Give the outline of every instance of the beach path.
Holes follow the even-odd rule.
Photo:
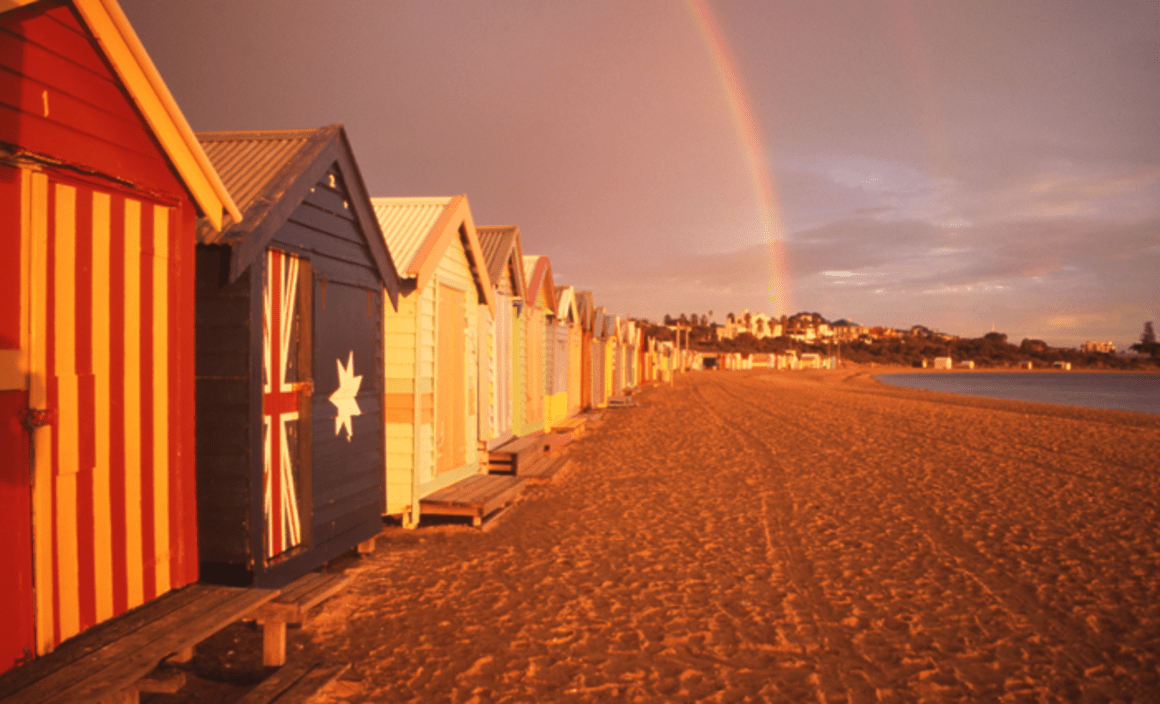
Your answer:
[[[532,489],[480,530],[450,523],[384,531],[375,553],[345,565],[357,580],[290,636],[301,656],[353,663],[349,674],[325,693],[330,701],[784,701],[788,702],[1146,700],[1160,688],[1160,481],[1157,476],[1160,418],[959,397],[882,386],[861,373],[734,373],[681,374],[675,386],[647,388],[635,408],[606,412],[602,427],[570,447],[572,465],[552,482]]]

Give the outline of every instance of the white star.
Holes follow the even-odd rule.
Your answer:
[[[337,415],[335,419],[335,435],[339,434],[341,429],[345,426],[347,433],[347,440],[350,441],[352,436],[352,428],[351,417],[362,414],[356,400],[363,376],[354,376],[353,351],[351,351],[345,369],[340,360],[335,359],[339,380],[339,387],[334,393],[330,395],[329,400],[337,409]]]

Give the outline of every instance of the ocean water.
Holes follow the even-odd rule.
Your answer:
[[[1102,409],[1123,410],[1156,414],[1160,414],[1160,374],[1127,373],[1055,372],[1006,372],[1000,373],[978,372],[915,373],[877,374],[876,379],[890,385],[965,395],[1037,402]]]

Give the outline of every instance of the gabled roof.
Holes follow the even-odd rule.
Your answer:
[[[556,303],[554,291],[554,286],[549,257],[540,255],[523,256],[525,272],[527,272],[527,296],[525,300],[534,305],[537,298],[543,290],[545,300],[548,302],[549,311],[556,312]]]
[[[372,198],[371,202],[387,246],[395,260],[401,277],[413,280],[416,290],[422,290],[430,279],[447,249],[456,237],[461,237],[466,255],[482,299],[494,317],[495,312],[494,291],[471,214],[466,194],[452,197],[426,197]]]
[[[594,324],[595,307],[594,302],[594,297],[592,291],[578,291],[575,295],[577,307],[581,322],[585,329],[591,331]]]
[[[580,318],[578,310],[576,306],[575,291],[573,287],[569,285],[554,287],[556,303],[557,317],[560,320],[568,320],[571,324],[576,324],[580,323]]]
[[[516,273],[515,287],[517,297],[526,298],[526,276],[523,265],[522,248],[518,226],[512,226],[479,226],[476,230],[491,281],[494,286],[505,273],[506,265],[510,262]]]
[[[331,125],[317,129],[210,132],[197,133],[201,144],[243,213],[240,222],[227,223],[219,235],[199,226],[198,239],[203,244],[222,243],[232,245],[231,278],[236,278],[260,257],[272,238],[332,166],[336,166],[350,197],[351,210],[366,239],[368,247],[393,305],[397,304],[400,277],[385,245],[364,184],[342,125]]]
[[[215,229],[221,229],[224,216],[242,219],[238,209],[201,148],[188,123],[116,0],[71,0],[74,6],[99,44],[105,57],[136,105],[197,207]],[[0,14],[29,4],[33,0],[0,0]]]

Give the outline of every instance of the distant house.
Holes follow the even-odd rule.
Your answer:
[[[821,369],[823,365],[821,355],[816,353],[803,353],[799,360],[799,369]]]
[[[964,360],[957,365],[961,368],[970,369],[975,369],[975,363],[971,360]]]
[[[1085,341],[1080,348],[1081,352],[1090,353],[1099,353],[1114,354],[1116,351],[1115,345],[1110,341]]]
[[[1067,371],[1071,371],[1071,363],[1066,361],[1055,361],[1052,365],[1053,368],[1062,370]]]
[[[933,369],[944,369],[948,370],[953,368],[953,359],[950,357],[936,357],[934,360]]]
[[[1024,370],[1032,370],[1034,366],[1032,360],[1019,361],[1018,368]]]

